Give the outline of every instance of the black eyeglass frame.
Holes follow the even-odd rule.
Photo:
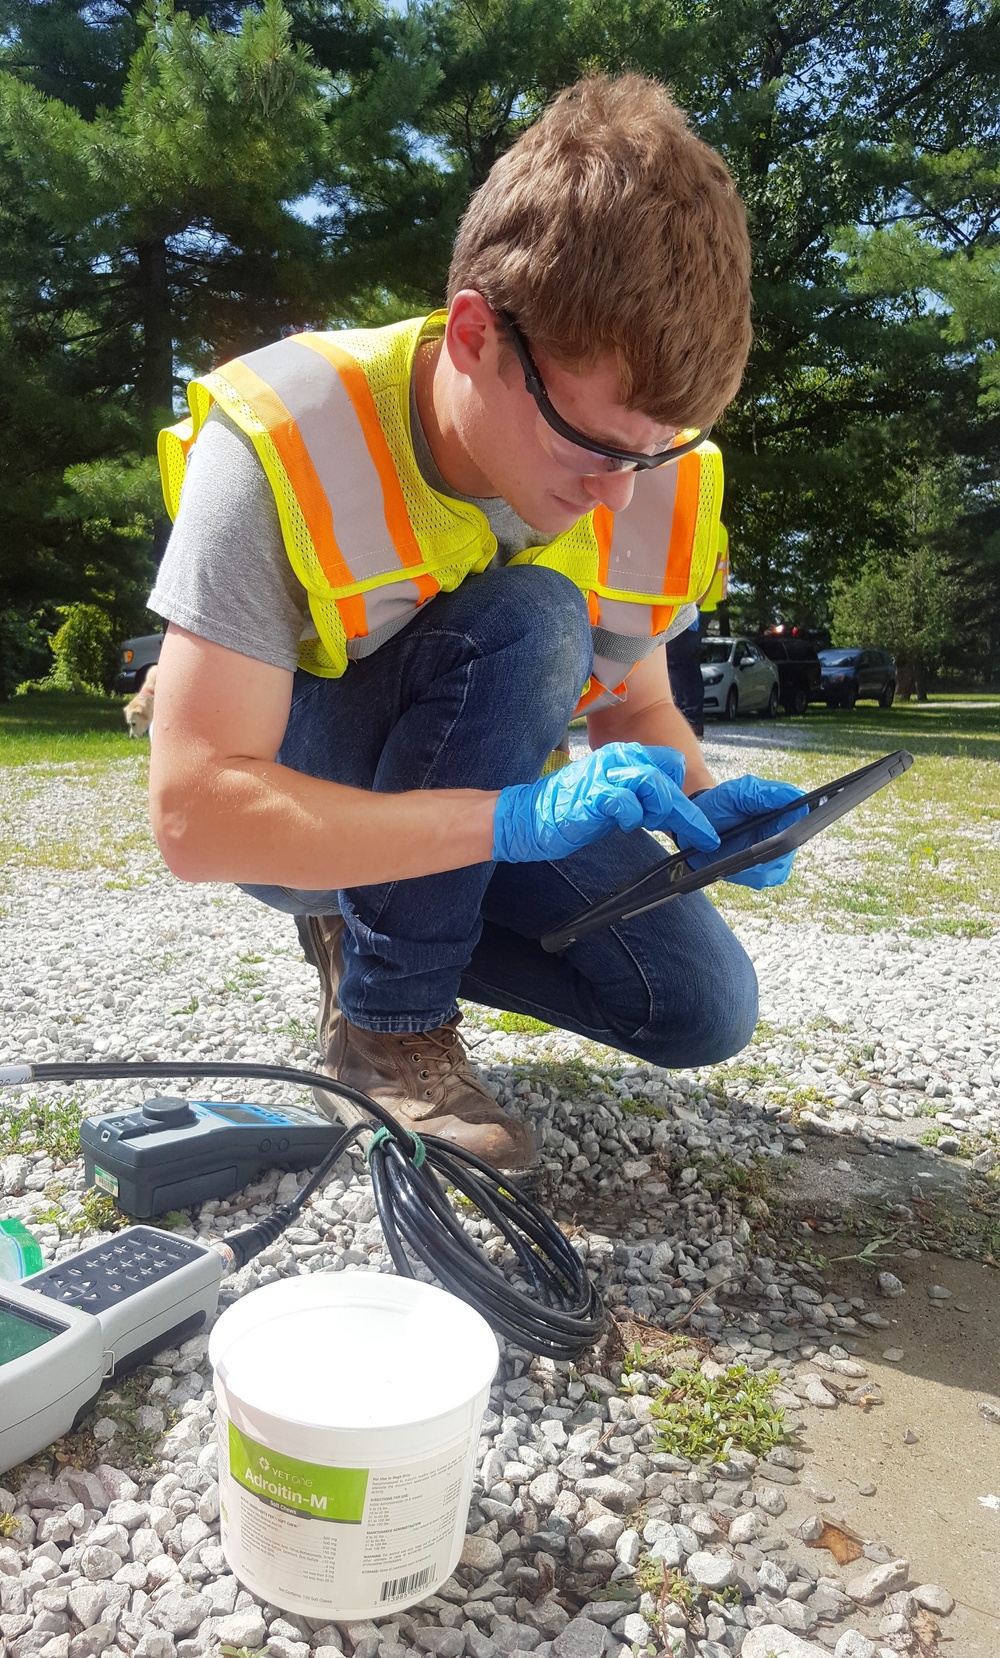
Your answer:
[[[496,314],[507,329],[525,379],[525,385],[547,425],[559,435],[585,452],[625,463],[639,470],[654,469],[676,461],[697,448],[709,438],[712,428],[708,427],[683,444],[650,454],[634,452],[608,444],[602,444],[572,426],[554,408],[525,336],[510,313],[497,309]]]

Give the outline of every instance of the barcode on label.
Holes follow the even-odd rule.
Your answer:
[[[383,1581],[381,1587],[380,1602],[390,1601],[412,1593],[423,1587],[433,1578],[434,1566],[430,1565],[419,1571],[403,1577]]]

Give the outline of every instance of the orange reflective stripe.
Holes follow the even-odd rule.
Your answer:
[[[677,484],[662,592],[673,593],[687,592],[691,581],[691,569],[695,543],[695,533],[700,501],[701,459],[694,451],[677,463]]]
[[[225,365],[220,374],[252,408],[267,429],[300,505],[321,566],[330,584],[339,587],[352,584],[354,577],[342,554],[334,534],[331,507],[294,420],[282,400],[243,360],[235,359]]]
[[[369,624],[364,593],[350,596],[345,595],[338,598],[337,604],[348,640],[368,636]]]
[[[355,358],[325,335],[304,333],[293,337],[296,341],[323,356],[334,366],[342,381],[364,435],[366,444],[381,484],[386,525],[400,561],[406,568],[422,565],[425,559],[410,520],[395,464],[379,418],[373,394],[363,369]],[[419,590],[421,602],[439,591],[439,584],[428,574],[419,574],[412,578]]]

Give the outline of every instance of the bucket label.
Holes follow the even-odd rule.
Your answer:
[[[368,1470],[336,1468],[277,1454],[241,1431],[230,1421],[228,1425],[230,1475],[236,1483],[271,1506],[286,1510],[304,1518],[354,1524],[362,1522],[368,1482]]]
[[[477,1446],[475,1430],[430,1458],[368,1469],[349,1469],[299,1460],[261,1444],[226,1418],[219,1417],[219,1472],[223,1549],[230,1567],[251,1591],[271,1603],[308,1616],[355,1619],[381,1615],[420,1600],[446,1578],[458,1560],[464,1538]]]

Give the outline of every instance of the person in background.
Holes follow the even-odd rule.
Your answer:
[[[690,726],[695,736],[700,739],[704,736],[704,685],[701,669],[701,647],[702,625],[699,612],[685,630],[670,640],[667,660],[671,693],[675,704]]]
[[[730,631],[729,604],[729,583],[730,571],[729,548],[729,535],[725,525],[719,523],[718,552],[715,572],[710,587],[699,602],[699,612],[701,620],[701,630],[703,634],[711,628],[721,636],[728,636]]]

